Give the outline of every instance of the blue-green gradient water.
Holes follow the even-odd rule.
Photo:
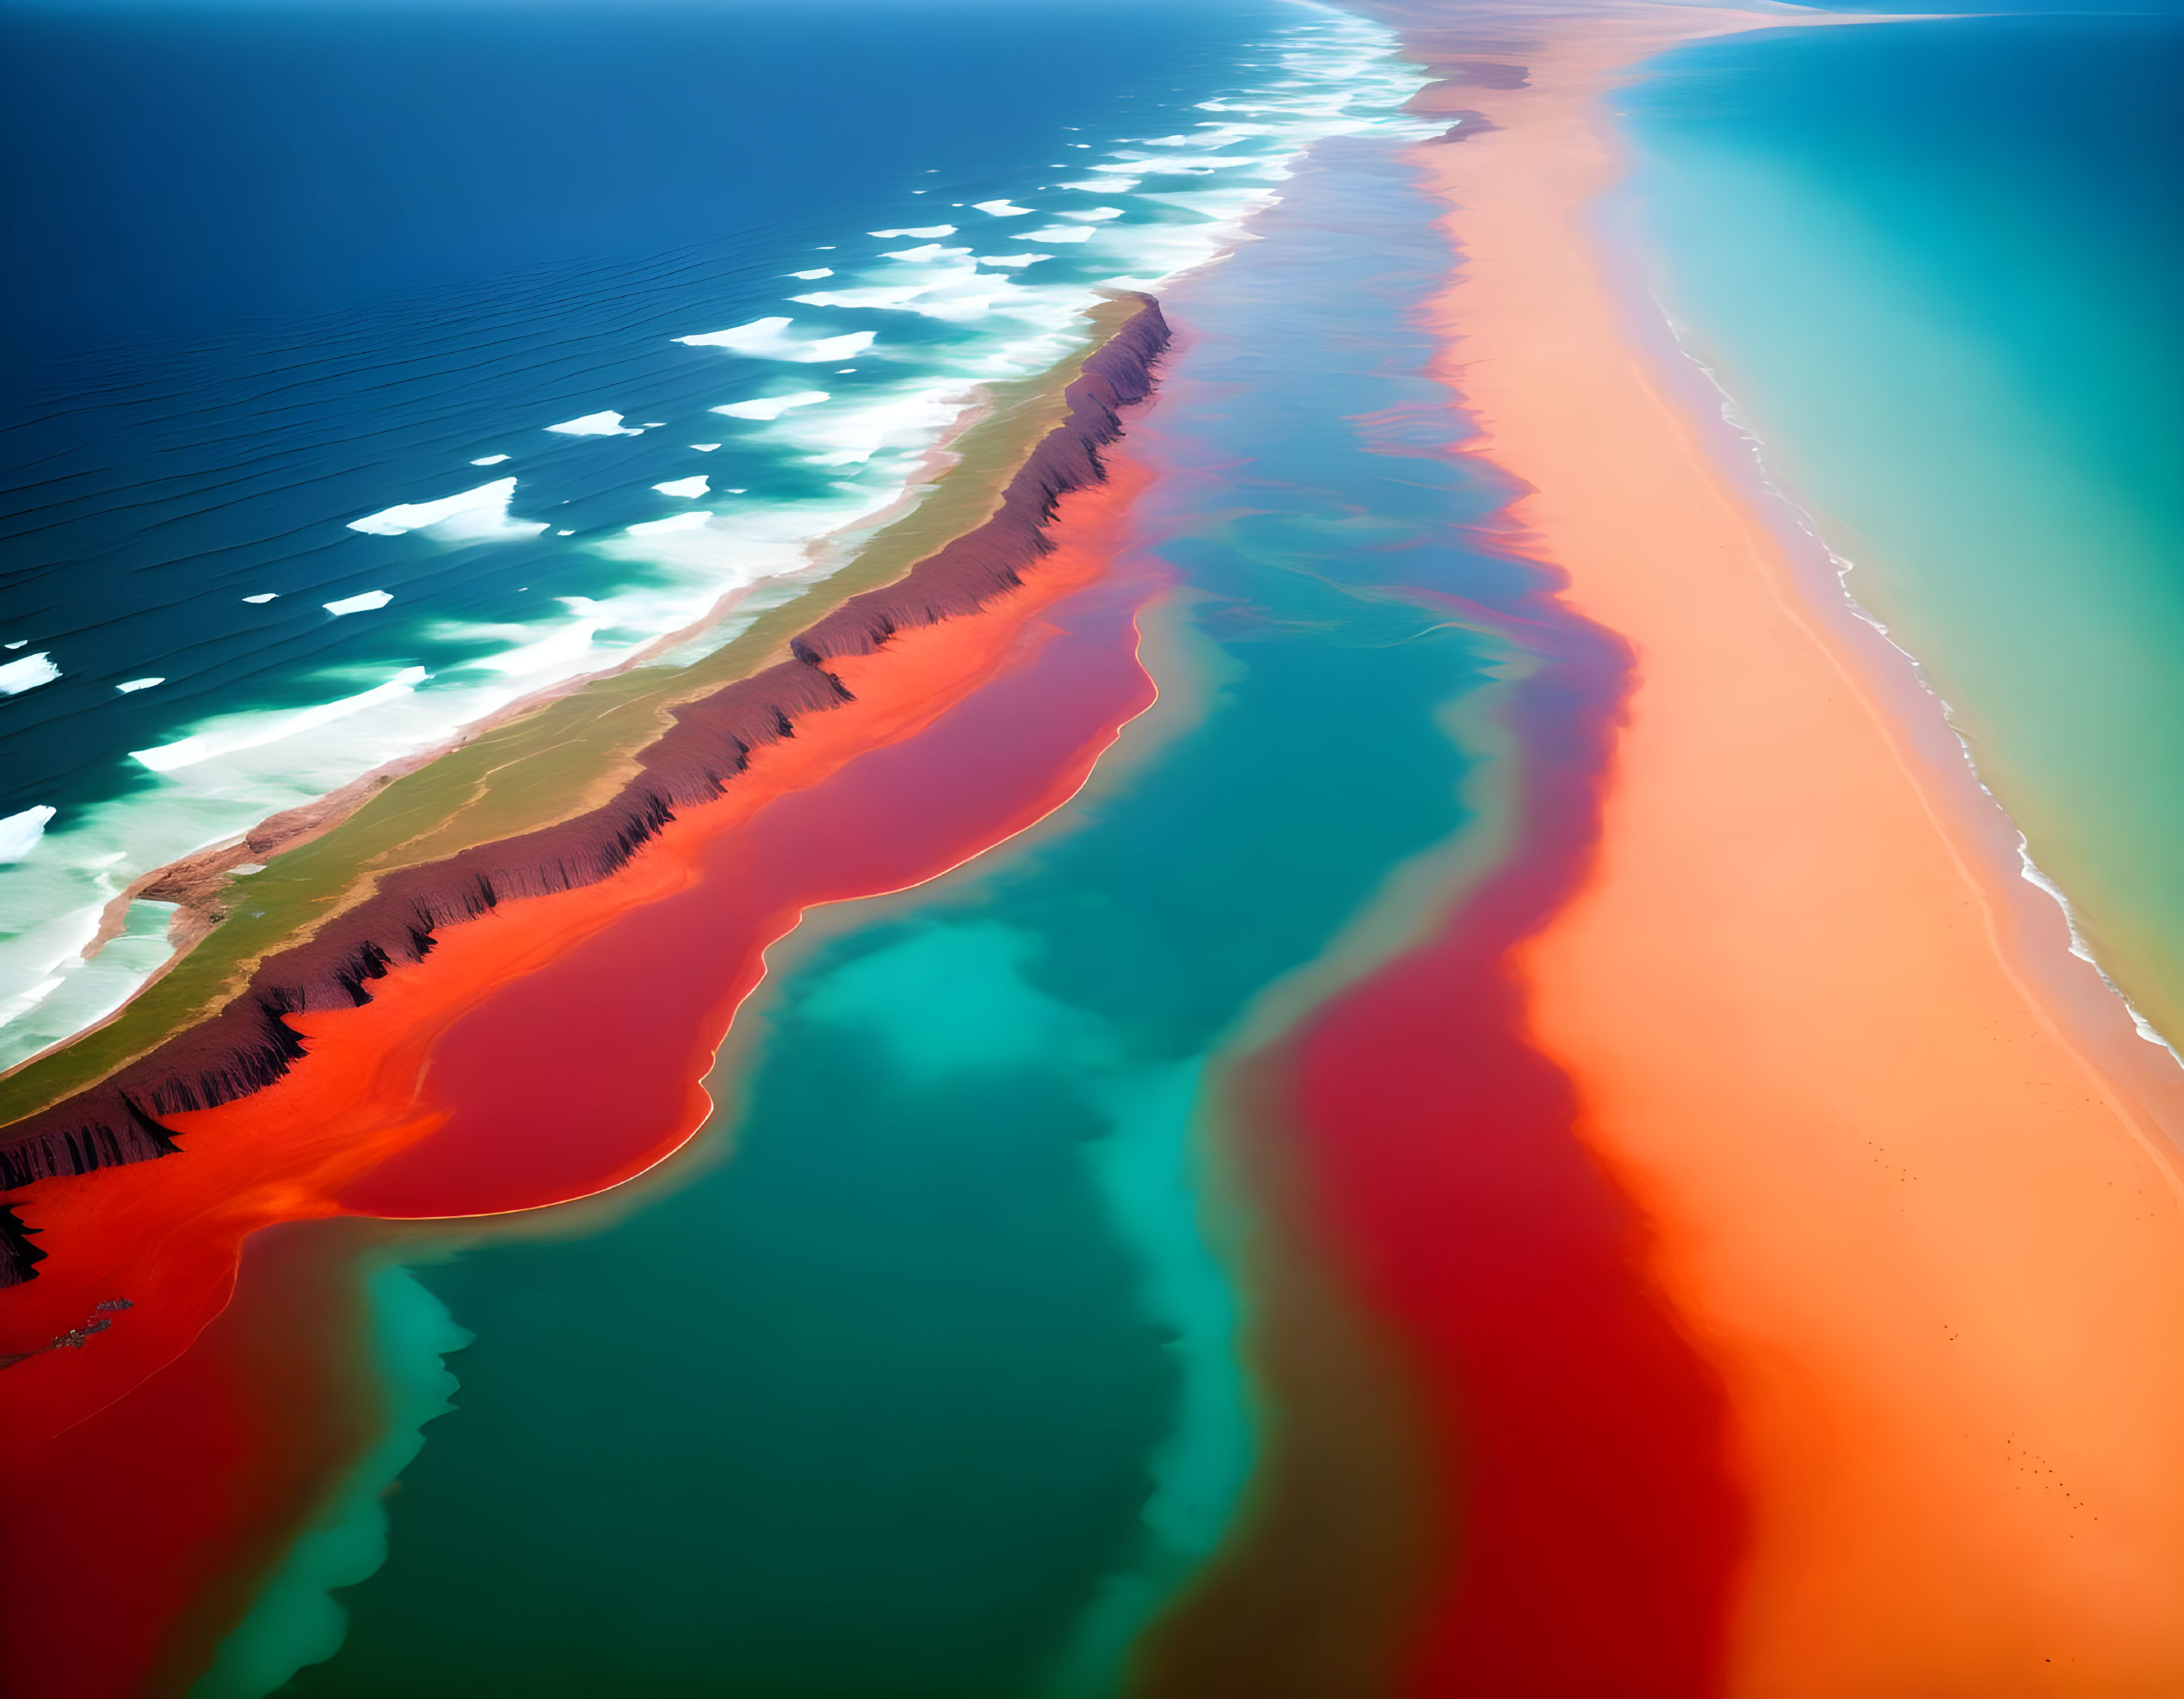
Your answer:
[[[1700,45],[1669,56],[1623,97],[1642,158],[1635,189],[1657,287],[1690,349],[1712,368],[1770,464],[1853,568],[1848,584],[1948,704],[1983,780],[2019,821],[2038,867],[2066,893],[2090,952],[2162,1036],[2184,1035],[2184,17],[2143,9],[1805,30]]]
[[[1446,449],[1462,425],[1427,369],[1434,346],[1410,314],[1445,275],[1447,250],[1391,140],[1325,143],[1239,253],[1170,299],[1186,340],[1130,445],[1163,471],[1144,506],[1159,559],[1177,576],[1149,652],[1166,694],[1061,816],[924,892],[836,911],[824,934],[780,952],[750,1040],[713,1082],[718,1101],[741,1097],[689,1169],[614,1226],[560,1242],[483,1243],[414,1273],[477,1342],[450,1360],[462,1389],[389,1500],[390,1559],[377,1577],[339,1595],[352,1616],[345,1646],[293,1684],[307,1696],[710,1694],[761,1699],[954,1699],[1112,1693],[1131,1639],[1226,1530],[1255,1455],[1255,1424],[1238,1353],[1239,1303],[1221,1260],[1230,1222],[1195,1135],[1206,1060],[1292,975],[1357,932],[1391,877],[1493,830],[1478,808],[1492,744],[1462,734],[1513,654],[1416,591],[1506,604],[1535,588],[1529,569],[1473,552],[1464,532],[1508,493]]]

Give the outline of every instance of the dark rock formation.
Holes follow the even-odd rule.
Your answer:
[[[1104,475],[1098,450],[1120,435],[1120,410],[1150,392],[1151,366],[1165,346],[1169,332],[1157,305],[1149,300],[1086,364],[1066,392],[1067,422],[1043,437],[1004,490],[999,508],[983,525],[946,546],[897,583],[848,599],[793,641],[792,650],[799,660],[814,666],[839,656],[870,653],[899,629],[931,624],[975,610],[1021,583],[1021,573],[1054,547],[1046,533],[1061,494],[1101,481]]]
[[[0,1285],[13,1285],[34,1276],[34,1265],[48,1255],[31,1242],[31,1237],[40,1231],[23,1225],[13,1205],[0,1204]]]
[[[1450,117],[1453,121],[1448,130],[1434,140],[1437,143],[1460,143],[1478,135],[1499,130],[1503,127],[1495,124],[1482,113],[1471,110],[1461,110],[1452,113],[1434,115]]]
[[[825,661],[875,652],[894,633],[977,611],[1022,582],[1022,573],[1056,547],[1046,534],[1061,496],[1104,479],[1100,449],[1120,435],[1120,410],[1148,395],[1169,331],[1156,301],[1143,296],[1138,309],[1091,355],[1064,392],[1064,417],[1034,447],[987,521],[915,565],[894,584],[851,597],[792,640],[790,658],[672,711],[670,726],[637,757],[638,773],[612,801],[567,822],[383,875],[371,896],[260,964],[243,992],[218,1012],[77,1095],[0,1130],[0,1189],[176,1152],[175,1134],[157,1117],[229,1103],[279,1080],[306,1053],[287,1015],[369,1002],[369,983],[429,953],[437,930],[484,914],[503,900],[568,890],[602,881],[621,868],[684,807],[719,797],[758,746],[793,736],[798,720],[851,700]],[[0,1205],[0,1286],[32,1277],[41,1256],[10,1210]]]

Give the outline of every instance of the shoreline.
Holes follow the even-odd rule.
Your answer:
[[[1524,87],[1461,80],[1461,100],[1499,127],[1416,156],[1465,262],[1433,309],[1448,380],[1487,434],[1477,452],[1530,487],[1514,506],[1530,556],[1569,575],[1563,602],[1632,643],[1638,668],[1605,790],[1598,856],[1576,897],[1514,954],[1534,1043],[1576,1086],[1578,1134],[1651,1225],[1642,1262],[1729,1391],[1731,1461],[1753,1516],[1728,1632],[1724,1691],[1780,1699],[1928,1690],[2156,1692],[2184,1676],[2184,1637],[2166,1605],[2184,1571],[2184,1450],[2172,1436],[2184,1404],[2184,1231],[2173,1143],[2184,1075],[2139,1035],[2095,968],[2070,954],[2064,913],[2021,874],[2018,838],[1903,653],[1859,618],[1822,547],[1788,547],[1794,516],[1680,351],[1619,255],[1602,255],[1599,197],[1614,190],[1625,148],[1604,98],[1657,52],[1712,34],[1876,17],[1612,8],[1576,19],[1500,10],[1465,28],[1530,36],[1527,50],[1458,38],[1421,7],[1375,5],[1429,62],[1527,62]]]
[[[1029,445],[978,524],[952,533],[904,573],[801,621],[780,660],[685,702],[632,761],[632,775],[588,812],[532,832],[486,837],[446,859],[415,858],[369,877],[368,893],[257,962],[247,987],[78,1091],[16,1121],[0,1138],[0,1174],[12,1187],[170,1153],[176,1130],[160,1119],[233,1101],[281,1079],[303,1052],[289,1018],[313,1009],[355,1006],[371,999],[365,985],[432,950],[443,927],[491,911],[504,899],[575,888],[611,876],[683,808],[721,794],[757,749],[793,735],[793,722],[852,700],[831,670],[843,658],[874,653],[895,634],[978,611],[1021,583],[1018,574],[1053,549],[1046,532],[1059,497],[1101,481],[1100,449],[1120,433],[1118,410],[1144,398],[1168,332],[1155,302],[1117,300],[1108,335],[1083,355],[1058,400],[1059,419]],[[0,1279],[32,1277],[42,1253],[11,1228],[0,1260]]]
[[[1916,654],[1859,597],[1850,573],[1857,568],[1828,543],[1821,514],[1766,460],[1766,442],[1725,412],[1737,399],[1683,344],[1661,302],[1650,292],[1636,255],[1638,212],[1624,185],[1609,190],[1592,222],[1605,253],[1604,280],[1619,302],[1629,341],[1646,354],[1663,391],[1673,396],[1724,479],[1740,492],[1753,517],[1768,528],[1810,613],[1847,659],[1860,686],[1874,695],[1928,794],[1977,864],[2008,941],[2004,951],[2040,979],[2050,1009],[2064,1020],[2075,1043],[2100,1057],[2106,1070],[2132,1082],[2133,1098],[2173,1149],[2184,1152],[2184,1055],[2152,1026],[2085,945],[2069,894],[2032,859],[2027,836],[1980,771],[1976,752]]]
[[[2,1082],[120,1019],[136,997],[171,970],[217,926],[239,869],[302,845],[338,827],[387,784],[423,769],[476,740],[600,683],[621,677],[712,636],[749,602],[791,584],[815,585],[854,561],[867,542],[911,513],[961,460],[957,442],[994,411],[998,401],[991,386],[976,384],[965,390],[962,408],[909,476],[904,489],[893,501],[805,544],[805,565],[726,590],[698,619],[651,639],[614,664],[553,681],[478,718],[456,725],[445,738],[414,753],[381,764],[312,800],[268,815],[242,831],[207,843],[140,874],[105,905],[95,936],[80,954],[88,962],[125,930],[127,909],[139,899],[175,905],[167,930],[171,952],[108,1014],[0,1069]]]

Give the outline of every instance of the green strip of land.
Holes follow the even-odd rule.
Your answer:
[[[97,1082],[227,1004],[265,958],[309,936],[320,924],[368,897],[379,875],[551,825],[605,803],[635,771],[634,756],[667,729],[671,707],[707,695],[787,657],[790,639],[848,597],[893,581],[949,541],[974,529],[995,511],[1006,485],[1039,442],[1064,417],[1064,392],[1088,356],[1137,311],[1136,302],[1117,299],[1089,310],[1089,341],[1040,375],[989,387],[990,406],[952,446],[954,461],[905,514],[874,532],[839,571],[767,611],[726,644],[685,668],[639,666],[597,680],[497,726],[388,785],[324,834],[280,853],[232,887],[226,915],[163,976],[146,986],[109,1022],[0,1079],[0,1126],[34,1113]]]

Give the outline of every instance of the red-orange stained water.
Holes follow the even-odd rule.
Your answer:
[[[518,904],[449,933],[428,961],[379,981],[370,1005],[299,1019],[311,1057],[278,1085],[222,1109],[174,1117],[183,1156],[40,1187],[40,1218],[67,1254],[22,1294],[40,1313],[15,1320],[26,1335],[60,1331],[111,1295],[139,1304],[85,1350],[44,1355],[10,1371],[0,1434],[14,1525],[31,1530],[0,1596],[0,1643],[9,1690],[102,1699],[167,1691],[210,1651],[204,1603],[267,1554],[267,1528],[293,1527],[355,1436],[329,1445],[327,1399],[283,1407],[323,1366],[283,1386],[288,1367],[318,1361],[303,1317],[284,1329],[237,1325],[267,1307],[255,1290],[219,1325],[246,1238],[275,1223],[341,1214],[471,1215],[530,1208],[602,1190],[658,1162],[693,1135],[707,1109],[700,1082],[735,1007],[760,977],[762,952],[811,905],[898,888],[932,878],[1048,814],[1079,787],[1100,753],[1154,695],[1138,658],[1134,611],[1159,582],[1150,571],[1113,571],[1143,473],[1119,460],[1108,485],[1068,498],[1051,555],[1017,592],[979,615],[902,634],[879,653],[836,664],[856,701],[761,752],[722,801],[690,813],[608,884]]]

